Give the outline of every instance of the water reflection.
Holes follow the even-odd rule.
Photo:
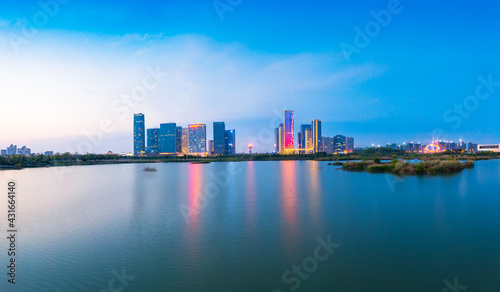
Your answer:
[[[250,161],[247,165],[246,191],[246,214],[247,212],[246,220],[246,224],[249,228],[251,232],[255,229],[256,217],[256,192],[255,171],[254,162]]]
[[[317,161],[310,161],[311,166],[308,168],[309,184],[307,192],[309,198],[311,217],[315,224],[314,226],[319,227],[318,224],[320,224],[320,208],[321,186],[319,173],[319,169],[320,163]]]

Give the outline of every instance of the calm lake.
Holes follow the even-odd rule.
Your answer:
[[[3,193],[1,202],[0,243],[1,291],[267,291],[499,291],[500,284],[500,160],[478,161],[475,168],[453,175],[396,177],[392,175],[342,171],[326,162],[300,161],[274,162],[246,162],[199,164],[178,163],[87,166],[0,171]],[[18,182],[17,285],[7,284],[7,182],[11,178]],[[155,166],[158,172],[142,171],[147,166]]]

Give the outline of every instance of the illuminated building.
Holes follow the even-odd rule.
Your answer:
[[[314,153],[321,152],[321,120],[315,119],[316,120],[312,120],[311,126],[312,136],[312,148]]]
[[[225,153],[226,143],[225,141],[226,137],[225,123],[223,122],[214,122],[213,125],[213,141],[214,145],[213,152],[214,155],[224,155]]]
[[[289,110],[285,111],[284,112],[284,121],[283,125],[284,131],[284,149],[294,149],[294,112]]]
[[[171,155],[176,153],[176,136],[177,128],[175,123],[163,123],[165,124],[160,124],[159,139],[159,148],[160,154],[165,155]]]
[[[500,144],[490,144],[488,145],[478,145],[477,147],[477,151],[480,152],[500,152]]]
[[[468,142],[467,145],[467,151],[473,153],[477,152],[478,148],[478,144],[475,144],[471,142]]]
[[[176,127],[176,142],[175,146],[176,148],[176,152],[177,154],[181,154],[182,152],[182,127]]]
[[[254,145],[250,144],[248,146],[249,154],[252,154],[253,146]]]
[[[308,153],[312,147],[311,146],[311,140],[312,142],[311,135],[311,125],[309,124],[302,124],[300,127],[299,137],[300,137],[298,144],[298,147],[301,149],[299,153]]]
[[[189,125],[189,152],[190,154],[199,155],[205,155],[207,151],[206,140],[206,125],[202,123],[195,123],[197,124],[193,124]]]
[[[284,130],[283,123],[281,123],[278,128],[278,149],[279,149],[278,153],[284,153],[285,148],[284,145]]]
[[[346,147],[345,152],[348,153],[353,153],[354,151],[354,138],[352,137],[346,137]]]
[[[189,155],[189,129],[187,128],[182,128],[181,148],[182,154],[185,155]]]
[[[344,152],[346,149],[346,137],[342,135],[336,135],[334,138],[334,147],[333,152],[336,153],[344,153]]]
[[[159,153],[159,128],[150,128],[152,129],[147,129],[147,153]]]
[[[322,148],[321,152],[324,152],[329,154],[334,153],[335,145],[334,140],[335,142],[335,139],[331,137],[328,137],[322,136],[321,140],[321,144]]]
[[[145,152],[146,143],[145,138],[146,140],[145,133],[145,118],[143,114],[141,113],[137,113],[139,114],[134,114],[134,155],[138,156],[144,154]]]
[[[235,130],[233,129],[231,130],[226,130],[225,133],[225,154],[228,155],[235,155],[236,153],[236,147]]]
[[[423,153],[430,154],[434,153],[438,153],[443,152],[443,148],[442,147],[438,141],[436,138],[436,141],[433,137],[432,143],[424,147],[426,148],[423,149]]]

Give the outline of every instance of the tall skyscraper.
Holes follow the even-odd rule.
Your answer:
[[[152,129],[147,129],[147,152],[150,153],[159,153],[159,128],[150,128]]]
[[[181,154],[182,152],[182,127],[176,127],[176,145],[175,143],[176,151],[174,151],[178,154]]]
[[[214,144],[213,153],[215,155],[224,155],[226,151],[225,150],[226,146],[225,135],[226,135],[225,124],[224,122],[214,122],[213,125],[213,133],[214,141],[213,139]]]
[[[283,123],[281,123],[278,128],[278,136],[279,140],[278,141],[279,149],[279,153],[284,154],[285,150],[284,135],[284,130]]]
[[[312,148],[314,153],[321,152],[321,120],[315,119],[316,120],[312,120],[311,126],[312,136]]]
[[[175,154],[176,150],[176,134],[177,130],[176,123],[163,123],[165,124],[160,124],[159,139],[159,150],[161,154]]]
[[[225,153],[228,155],[235,155],[236,153],[236,149],[235,130],[233,129],[231,130],[226,130],[225,133]]]
[[[208,143],[208,155],[214,155],[214,140],[209,140]]]
[[[181,146],[182,154],[187,155],[189,155],[189,128],[182,128],[182,139]]]
[[[145,129],[145,116],[141,113],[137,113],[139,114],[134,114],[134,155],[138,156],[144,154],[146,149],[145,148],[146,144]]]
[[[284,129],[284,145],[285,149],[294,149],[294,112],[289,110],[285,111],[284,112],[284,121],[283,125]]]
[[[304,138],[306,153],[309,153],[313,151],[312,138],[312,132],[311,128],[306,128],[304,134]]]
[[[207,150],[206,141],[206,125],[202,123],[196,123],[198,124],[193,124],[189,125],[189,150],[190,154],[201,155],[202,155],[206,154]]]
[[[310,135],[311,133],[311,125],[309,124],[302,124],[300,127],[300,131],[299,133],[301,137],[300,141],[299,142],[299,148],[302,149],[306,149],[310,148],[310,141],[307,141],[311,139]],[[302,151],[302,153],[306,153],[308,151]]]
[[[334,152],[334,138],[330,137],[329,137],[322,136],[322,144],[321,142],[322,148],[322,152],[324,152],[330,154]]]

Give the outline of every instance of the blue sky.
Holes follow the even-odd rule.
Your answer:
[[[57,10],[50,4],[48,13],[35,1],[3,1],[0,16],[0,78],[0,92],[6,101],[0,110],[0,141],[2,149],[11,143],[31,146],[34,151],[53,150],[57,151],[76,150],[83,140],[91,140],[93,152],[131,152],[131,115],[124,117],[113,109],[113,104],[140,84],[150,68],[158,68],[167,75],[147,97],[129,111],[146,113],[147,127],[156,127],[162,122],[174,121],[183,126],[197,122],[207,122],[210,138],[211,122],[224,120],[228,128],[237,128],[238,151],[244,151],[247,143],[253,143],[256,151],[272,151],[272,141],[266,137],[276,119],[275,111],[295,109],[296,127],[315,118],[323,119],[324,135],[343,134],[356,137],[356,145],[384,144],[388,142],[419,141],[426,143],[436,135],[448,140],[471,140],[482,143],[499,143],[498,112],[500,105],[500,66],[499,4],[493,1],[470,2],[464,1],[272,1],[211,1],[101,1],[68,1],[57,4]],[[492,79],[488,98],[474,99],[476,89],[483,84],[480,80]],[[356,47],[357,28],[367,35],[368,45]],[[112,130],[104,132],[98,128],[103,119],[111,122]],[[358,49],[347,58],[343,50],[347,44]],[[378,23],[375,15],[381,15],[384,25]],[[215,6],[231,9],[222,13]],[[43,13],[49,16],[44,24]]]

